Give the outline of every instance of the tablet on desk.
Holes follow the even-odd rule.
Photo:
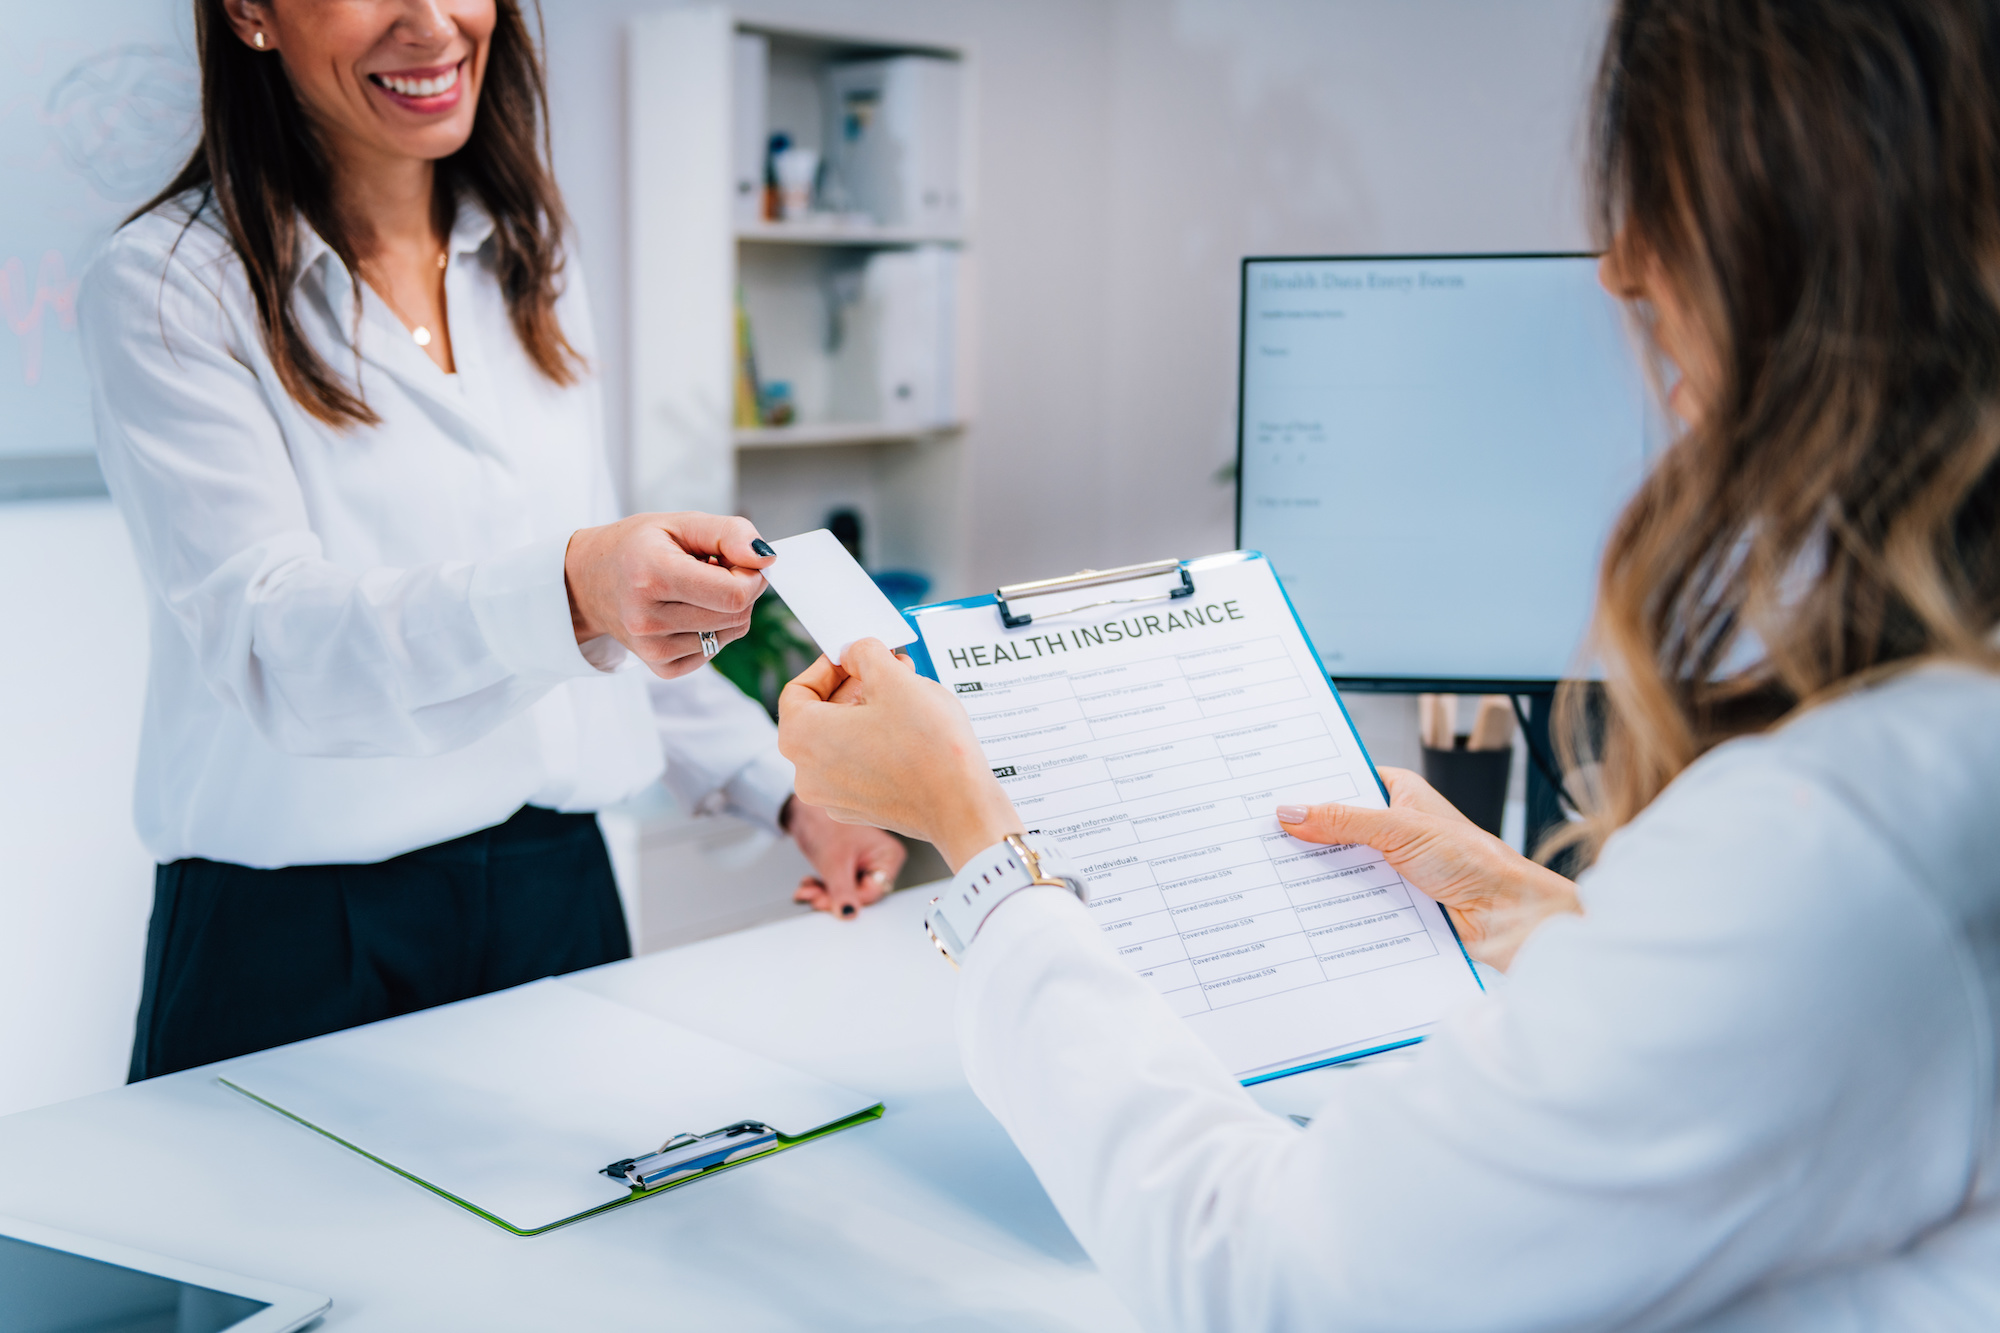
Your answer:
[[[301,1328],[331,1307],[331,1299],[273,1283],[258,1281],[0,1215],[0,1328],[12,1333],[68,1333],[72,1330],[115,1330],[119,1333],[284,1333]]]

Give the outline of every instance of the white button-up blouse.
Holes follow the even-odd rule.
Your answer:
[[[689,805],[729,804],[771,826],[792,784],[764,712],[711,670],[661,682],[610,639],[575,644],[562,567],[571,532],[618,517],[604,450],[598,378],[558,387],[535,368],[515,334],[494,267],[490,218],[467,205],[450,237],[445,283],[456,375],[442,373],[365,284],[358,312],[348,268],[309,228],[292,296],[304,336],[381,418],[380,425],[336,429],[310,416],[283,388],[266,349],[243,268],[210,209],[188,226],[185,205],[159,209],[118,231],[84,277],[79,305],[103,473],[128,526],[148,592],[151,655],[134,807],[141,838],[161,862],[194,856],[260,867],[375,861],[502,822],[525,802],[575,812],[599,810],[662,776]],[[572,261],[557,312],[569,340],[588,358],[595,348],[583,284]]]
[[[1460,1008],[1413,1055],[1318,1076],[1324,1097],[1305,1131],[1259,1107],[1183,1021],[1117,957],[1086,910],[1062,890],[1028,889],[994,911],[967,957],[956,1004],[960,1044],[970,1084],[1011,1135],[1078,1239],[1151,1331],[1278,1333],[1293,1330],[1597,1333],[1987,1333],[2000,1327],[2000,677],[1957,668],[1917,671],[1815,708],[1773,732],[1728,743],[1702,757],[1615,837],[1577,887],[1585,915],[1550,919],[1522,946],[1505,986]]]

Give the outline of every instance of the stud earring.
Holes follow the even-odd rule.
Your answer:
[[[260,29],[253,34],[253,43],[256,48],[262,51],[266,46],[265,38]]]

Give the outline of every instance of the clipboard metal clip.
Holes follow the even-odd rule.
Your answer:
[[[1061,591],[1105,585],[1179,571],[1180,587],[1142,597],[1107,599],[1065,609],[1060,613],[1065,615],[1107,606],[1124,605],[1157,600],[1174,600],[1194,596],[1195,587],[1187,567],[1179,560],[1169,559],[1102,571],[1088,570],[1069,576],[1002,586],[995,591],[995,602],[1004,626],[1010,630],[1032,624],[1033,615],[1023,612],[1017,613],[1010,607],[1009,602]]]
[[[600,1169],[599,1173],[641,1189],[651,1189],[776,1147],[779,1132],[760,1122],[745,1120],[702,1135],[685,1133],[672,1136],[655,1152],[616,1161]]]

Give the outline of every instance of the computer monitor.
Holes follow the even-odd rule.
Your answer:
[[[1617,303],[1596,282],[1596,257],[1585,253],[1245,259],[1242,267],[1237,545],[1263,551],[1277,569],[1329,674],[1346,689],[1523,691],[1590,670],[1580,657],[1603,543],[1662,432]]]

